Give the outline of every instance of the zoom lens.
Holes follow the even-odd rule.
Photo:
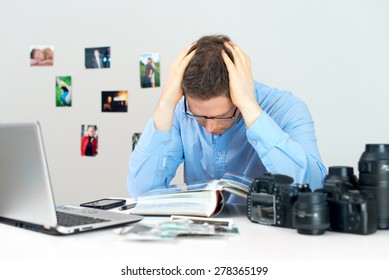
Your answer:
[[[389,229],[389,144],[366,144],[365,150],[362,154],[358,164],[359,174],[359,186],[361,190],[372,193],[377,206],[378,229]]]
[[[293,227],[297,229],[298,233],[303,234],[312,235],[316,235],[323,234],[325,230],[329,228],[330,224],[329,219],[329,210],[325,193],[315,192],[313,193],[299,193],[296,201],[293,207]]]

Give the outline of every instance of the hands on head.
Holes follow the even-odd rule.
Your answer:
[[[229,49],[235,59],[233,63],[230,58],[224,50],[222,50],[222,56],[228,71],[230,91],[230,97],[233,104],[238,107],[245,121],[247,127],[250,127],[262,112],[262,110],[255,99],[254,90],[254,79],[253,79],[251,62],[249,57],[246,53],[242,51],[240,47],[230,42],[224,42],[225,47]]]
[[[221,56],[227,69],[229,84],[229,93],[227,93],[233,105],[237,106],[241,113],[248,127],[256,120],[262,111],[256,101],[254,94],[254,83],[251,66],[250,58],[236,45],[231,42],[224,42],[221,52]],[[157,129],[163,131],[169,131],[173,122],[174,112],[176,105],[184,94],[183,89],[183,82],[185,71],[193,58],[196,54],[197,42],[195,42],[180,53],[170,67],[166,82],[160,99],[154,114],[154,124]],[[207,98],[203,99],[205,103]],[[233,60],[228,56],[232,56]]]
[[[182,82],[185,70],[193,57],[196,51],[188,52],[192,46],[189,46],[182,51],[171,65],[168,74],[163,91],[154,114],[154,125],[156,129],[163,131],[169,131],[173,122],[174,112],[176,105],[179,101],[183,95]]]

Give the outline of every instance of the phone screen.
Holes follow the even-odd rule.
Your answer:
[[[81,204],[80,206],[96,208],[105,209],[111,209],[109,208],[119,207],[125,204],[126,200],[120,199],[102,199],[94,201],[93,201]]]
[[[86,203],[87,204],[91,206],[106,206],[114,203],[121,202],[121,200],[105,199],[101,199],[103,200],[100,200],[92,202]]]

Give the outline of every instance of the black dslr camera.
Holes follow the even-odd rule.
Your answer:
[[[247,215],[250,221],[266,225],[271,225],[283,227],[292,228],[293,205],[296,200],[299,193],[302,192],[311,192],[311,191],[308,185],[298,184],[292,187],[293,178],[285,175],[266,173],[264,175],[254,180],[250,186],[249,190],[247,203],[248,206]]]
[[[317,191],[326,193],[329,207],[330,219],[330,230],[340,232],[352,233],[365,235],[376,232],[377,228],[377,213],[373,195],[371,193],[358,190],[358,180],[353,173],[353,168],[344,166],[334,166],[329,168],[329,172],[324,181],[324,185],[322,189],[317,190]]]

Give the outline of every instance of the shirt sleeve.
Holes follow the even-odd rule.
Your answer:
[[[321,159],[317,146],[313,121],[306,106],[303,102],[296,102],[281,113],[274,114],[273,119],[265,110],[256,121],[246,132],[247,138],[258,154],[267,171],[273,173],[285,174],[293,177],[296,183],[309,183],[312,189],[321,187],[326,171]]]
[[[179,142],[175,136],[178,132],[176,126],[173,125],[172,129],[168,132],[163,132],[155,129],[153,119],[151,119],[148,123],[142,134],[136,147],[132,153],[129,162],[129,166],[127,182],[128,190],[132,197],[136,197],[158,186],[167,186],[175,175],[178,167],[183,161],[182,144],[173,142]]]

